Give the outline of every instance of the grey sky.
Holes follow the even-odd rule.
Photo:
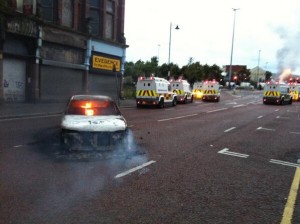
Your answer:
[[[160,64],[168,62],[170,22],[173,24],[171,44],[171,61],[181,66],[186,65],[190,57],[202,64],[216,64],[220,66],[230,64],[231,44],[234,13],[232,8],[240,8],[236,13],[235,38],[232,64],[246,65],[250,69],[258,65],[258,57],[260,67],[279,74],[285,68],[291,68],[294,73],[300,73],[299,59],[300,49],[300,20],[299,16],[300,0],[287,0],[283,1],[277,0],[251,0],[186,0],[182,5],[182,1],[166,0],[153,0],[149,1],[137,0],[127,0],[125,15],[125,32],[127,43],[130,47],[127,50],[127,61],[136,61],[140,59],[144,61],[150,60],[154,56],[158,56]],[[181,30],[175,30],[175,24],[179,26]]]

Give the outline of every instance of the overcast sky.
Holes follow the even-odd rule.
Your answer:
[[[155,56],[159,57],[159,64],[168,63],[170,24],[172,23],[171,53],[170,61],[181,66],[186,65],[191,57],[198,63],[211,65],[216,64],[221,67],[230,64],[231,49],[233,29],[234,13],[233,8],[240,8],[236,13],[235,34],[232,65],[247,65],[247,69],[252,69],[259,64],[261,68],[277,73],[281,73],[283,69],[288,68],[292,69],[293,73],[300,73],[300,0],[294,0],[213,0],[187,0],[183,1],[169,0],[126,0],[125,13],[125,34],[128,46],[126,60],[136,62],[137,60],[150,61],[151,57]],[[180,29],[175,31],[176,24]]]

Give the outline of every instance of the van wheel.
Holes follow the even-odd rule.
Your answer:
[[[184,102],[184,104],[187,104],[187,97],[185,97]]]
[[[292,97],[289,102],[289,104],[292,104],[292,100],[293,102]]]
[[[164,100],[162,98],[159,102],[158,106],[160,107],[158,108],[164,108]]]
[[[193,97],[192,95],[191,100],[190,102],[193,103]]]
[[[176,106],[177,104],[177,98],[175,96],[172,102],[172,106]]]

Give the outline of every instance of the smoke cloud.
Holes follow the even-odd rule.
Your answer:
[[[286,81],[289,77],[290,75],[295,73],[299,68],[300,49],[299,47],[300,31],[296,31],[285,29],[281,27],[276,30],[276,31],[279,35],[280,38],[283,42],[283,47],[277,51],[277,68],[280,80],[281,81]]]

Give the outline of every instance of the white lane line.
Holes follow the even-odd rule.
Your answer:
[[[214,110],[210,111],[207,111],[207,113],[211,113],[221,111],[229,109],[227,108],[221,108],[219,109]]]
[[[300,132],[290,132],[290,134],[293,134],[300,135]]]
[[[269,162],[271,163],[287,166],[296,167],[300,167],[300,164],[287,162],[285,161],[278,160],[272,159],[271,158]]]
[[[13,146],[13,148],[19,148],[25,146],[23,145],[17,145]]]
[[[243,107],[247,105],[241,104],[239,105],[233,106],[233,108]]]
[[[288,117],[276,116],[277,119],[280,119],[278,118],[283,119],[290,119],[290,117]]]
[[[263,118],[262,114],[261,116],[258,116],[257,119],[259,119]]]
[[[236,106],[237,102],[229,102],[231,103],[226,103],[226,105],[228,105],[235,104]]]
[[[275,131],[275,129],[267,129],[269,128],[258,127],[257,130],[261,130],[270,131]]]
[[[223,132],[228,132],[235,129],[237,127],[232,127],[228,129]]]
[[[128,128],[130,128],[134,127],[134,125],[128,125]]]
[[[280,110],[278,109],[274,110],[277,112]]]
[[[164,119],[158,120],[158,122],[160,122],[172,120],[185,118],[199,115],[197,114],[190,114],[192,115],[188,115],[176,117]]]
[[[120,178],[127,175],[132,173],[138,170],[143,169],[143,168],[152,164],[156,162],[156,161],[151,160],[151,161],[148,162],[141,165],[128,170],[119,174],[118,174],[114,177],[115,179]]]
[[[233,152],[230,152],[228,148],[225,148],[219,151],[218,152],[218,153],[227,155],[232,156],[234,156],[242,158],[248,158],[249,156],[250,155]]]

